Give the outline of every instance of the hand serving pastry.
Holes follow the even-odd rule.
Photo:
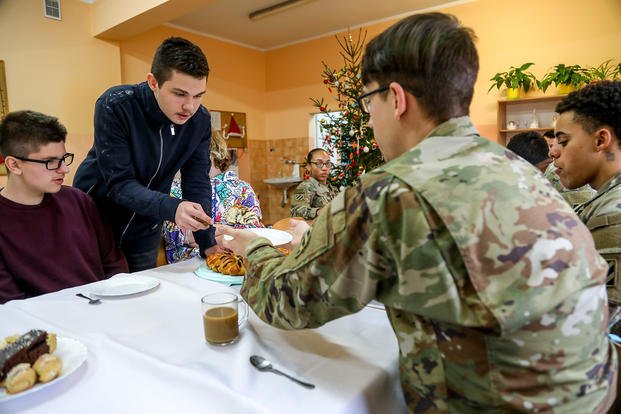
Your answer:
[[[0,342],[0,385],[5,387],[8,394],[15,394],[31,388],[37,382],[49,382],[60,374],[62,367],[60,359],[52,354],[56,349],[56,335],[40,330],[32,330],[21,336],[16,335],[8,337]]]
[[[208,255],[206,259],[206,265],[213,271],[226,275],[243,276],[246,272],[246,268],[245,259],[241,256],[235,255],[234,253],[224,252],[219,252]]]

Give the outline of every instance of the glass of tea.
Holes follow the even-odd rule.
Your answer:
[[[246,320],[248,312],[247,305],[240,296],[234,293],[226,292],[219,292],[205,295],[201,300],[204,332],[205,339],[209,344],[218,345],[226,345],[231,344],[237,341],[240,335],[240,327]]]

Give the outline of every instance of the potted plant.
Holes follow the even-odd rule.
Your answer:
[[[588,72],[590,77],[590,81],[609,80],[615,79],[618,75],[619,68],[621,64],[617,65],[612,63],[613,59],[610,59],[603,62],[596,67],[592,67],[588,68]]]
[[[548,71],[540,81],[538,81],[538,86],[544,93],[550,85],[553,84],[558,88],[558,94],[566,94],[580,87],[582,84],[590,82],[589,70],[578,65],[572,65],[558,64]]]
[[[522,88],[526,93],[530,90],[532,86],[536,85],[537,81],[536,77],[530,72],[526,70],[535,63],[529,62],[517,67],[510,66],[509,70],[504,72],[498,72],[491,78],[492,84],[488,90],[489,93],[495,86],[498,90],[504,85],[507,89],[507,99],[515,99],[519,98],[519,89]]]

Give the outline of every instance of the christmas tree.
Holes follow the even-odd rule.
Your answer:
[[[324,135],[323,147],[337,158],[336,166],[332,169],[329,181],[338,188],[342,188],[352,185],[360,175],[375,168],[384,162],[373,135],[373,130],[368,127],[369,115],[363,112],[355,99],[363,93],[360,69],[362,54],[367,33],[360,31],[355,42],[351,34],[341,39],[336,37],[344,63],[343,67],[339,69],[333,68],[322,62],[324,68],[322,74],[323,82],[338,104],[338,109],[331,109],[324,99],[311,99],[313,103],[325,117],[320,124]]]

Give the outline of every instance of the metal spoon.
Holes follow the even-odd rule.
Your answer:
[[[100,304],[102,300],[98,299],[94,299],[85,295],[81,293],[77,293],[76,296],[84,298],[89,300],[89,304],[93,305]]]
[[[277,374],[284,376],[305,387],[310,389],[314,389],[316,385],[309,383],[305,382],[295,378],[281,371],[274,368],[273,367],[270,361],[260,356],[256,355],[251,355],[250,360],[251,364],[259,370],[262,371],[270,371]]]

